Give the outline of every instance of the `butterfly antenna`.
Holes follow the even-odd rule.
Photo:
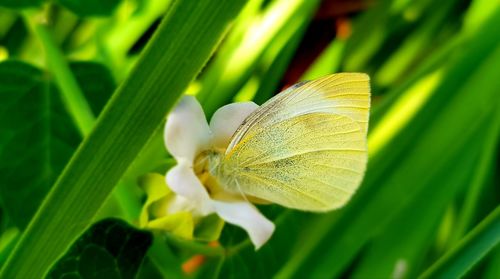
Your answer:
[[[194,165],[199,165],[203,167],[205,163],[208,159],[208,156],[203,156],[203,158],[202,158],[198,161],[194,162],[197,163]]]
[[[235,179],[235,182],[238,189],[240,193],[245,200],[246,201],[250,203],[246,196],[242,190],[237,179]]]
[[[209,171],[210,173],[214,173],[215,170],[218,166],[215,164],[214,163],[211,167],[209,163]]]

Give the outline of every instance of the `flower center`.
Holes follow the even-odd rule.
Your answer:
[[[216,150],[210,149],[212,150],[206,150],[197,155],[194,161],[193,169],[196,175],[205,187],[210,196],[222,191],[223,189],[218,182],[215,175],[217,172],[219,161],[220,152]]]

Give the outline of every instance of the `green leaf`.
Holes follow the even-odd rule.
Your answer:
[[[152,266],[143,264],[137,277],[138,278],[143,278],[147,279],[152,278],[157,278],[160,277],[149,274],[153,272],[160,273],[165,278],[177,279],[186,278],[186,274],[181,269],[182,262],[172,250],[166,243],[164,237],[155,234],[154,238],[153,243],[148,252],[149,260],[155,265],[156,269],[152,268]]]
[[[57,0],[60,4],[76,14],[83,17],[90,16],[108,16],[112,14],[117,7],[121,2],[120,0],[108,0],[104,1],[96,0]]]
[[[40,208],[2,270],[0,277],[11,278],[42,277],[51,265],[89,224],[94,216],[123,174],[164,119],[166,114],[174,105],[179,97],[207,60],[232,20],[242,8],[246,1],[242,0],[232,0],[218,1],[211,0],[191,1],[184,0],[175,2],[129,77],[119,88],[101,114],[93,130],[80,146]]]
[[[0,200],[8,215],[17,227],[22,229],[26,226],[57,177],[80,142],[80,137],[63,105],[60,95],[47,75],[38,69],[28,64],[16,61],[5,61],[0,64],[0,129],[4,132],[0,138]],[[70,64],[78,82],[97,115],[109,98],[115,85],[107,69],[100,64],[87,62],[77,62]]]
[[[26,226],[58,175],[70,157],[80,140],[79,136],[63,106],[58,93],[43,72],[25,63],[14,61],[0,62],[0,128],[2,132],[0,136],[0,198],[2,206],[15,225],[22,229]]]
[[[123,221],[118,219],[106,219],[95,224],[90,228],[73,244],[69,250],[51,269],[47,277],[50,278],[134,278],[148,249],[151,245],[153,241],[153,237],[151,233],[135,229]]]
[[[71,62],[69,66],[75,77],[79,86],[86,98],[94,114],[97,115],[100,113],[104,106],[110,98],[116,86],[115,82],[108,68],[99,63],[82,61]]]
[[[45,1],[43,0],[0,0],[0,7],[13,8],[18,9],[32,7],[39,7]]]

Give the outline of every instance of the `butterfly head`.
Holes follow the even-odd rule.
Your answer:
[[[202,152],[196,157],[193,168],[195,173],[209,192],[225,192],[227,191],[240,194],[237,188],[232,174],[233,172],[231,168],[225,164],[223,164],[223,152],[215,149],[211,149]]]

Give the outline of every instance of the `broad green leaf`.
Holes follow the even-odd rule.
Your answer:
[[[0,23],[3,25],[0,25],[0,44],[4,50],[4,57],[7,53],[8,57],[5,58],[17,58],[21,56],[23,51],[21,50],[25,47],[26,43],[27,28],[21,19],[14,12],[4,11],[0,15]]]
[[[108,0],[104,1],[94,0],[57,0],[60,4],[76,14],[83,17],[90,16],[110,16],[113,12],[121,2],[121,0]]]
[[[23,229],[27,224],[59,174],[80,142],[80,137],[69,116],[65,109],[59,93],[52,82],[44,72],[25,63],[14,61],[0,62],[0,126],[3,132],[0,138],[0,199],[7,213],[16,226]],[[105,67],[99,64],[90,62],[80,63],[71,63],[76,78],[97,115],[113,91],[114,83]]]
[[[164,237],[157,235],[154,238],[152,246],[148,249],[148,257],[145,262],[141,267],[140,271],[137,275],[137,278],[142,278],[146,279],[153,278],[169,278],[176,279],[187,278],[186,274],[181,270],[181,261],[178,257],[178,254],[166,244]],[[148,266],[148,262],[150,263]],[[152,265],[154,262],[154,266]]]
[[[51,265],[89,224],[116,184],[151,136],[163,121],[166,114],[172,107],[207,60],[231,22],[245,4],[245,0],[231,1],[200,0],[202,1],[179,1],[175,2],[143,53],[127,80],[121,85],[101,114],[93,130],[80,146],[40,208],[2,270],[0,276],[8,278],[42,277]]]
[[[96,223],[91,227],[77,240],[73,244],[68,251],[51,269],[47,277],[54,278],[134,278],[148,249],[151,245],[153,241],[153,237],[150,232],[142,231],[135,229],[123,221],[118,219],[107,219]]]
[[[61,100],[57,91],[42,71],[27,64],[15,61],[0,62],[0,128],[2,132],[0,136],[0,196],[2,207],[15,225],[22,229],[26,226],[38,207],[43,198],[70,157],[80,140],[79,136],[62,104]]]
[[[100,63],[79,61],[77,62],[71,62],[69,66],[89,104],[93,112],[96,116],[100,113],[104,106],[110,98],[116,86],[110,71]]]

